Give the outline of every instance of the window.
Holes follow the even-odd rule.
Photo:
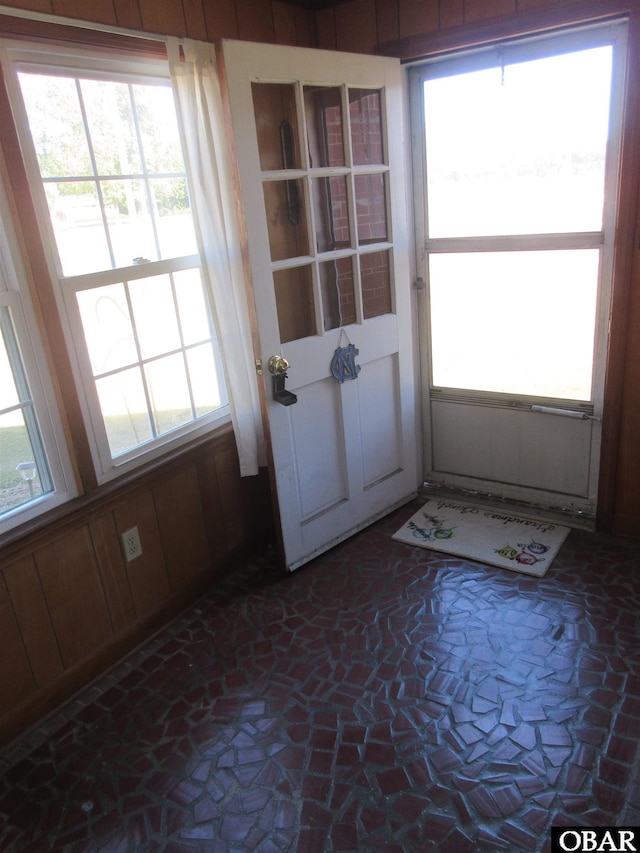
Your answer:
[[[589,415],[601,391],[604,373],[603,306],[608,305],[611,239],[615,192],[617,104],[613,46],[624,37],[624,26],[610,26],[494,47],[424,66],[414,72],[414,88],[422,107],[424,145],[418,170],[426,174],[421,241],[426,251],[430,301],[431,397],[464,393],[559,399]]]
[[[67,499],[72,493],[73,481],[66,458],[55,436],[62,436],[62,428],[57,418],[54,398],[50,394],[45,360],[28,331],[34,320],[22,266],[12,233],[4,190],[0,186],[0,534]]]
[[[99,480],[105,481],[228,417],[228,404],[208,291],[202,274],[167,64],[76,52],[46,54],[8,43],[5,54],[13,75],[9,82],[16,121],[31,182],[79,386]]]

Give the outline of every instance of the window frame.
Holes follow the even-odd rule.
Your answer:
[[[35,456],[44,456],[46,463],[50,490],[25,503],[0,514],[0,537],[19,525],[30,521],[64,503],[79,494],[67,446],[65,431],[58,409],[58,401],[53,389],[53,381],[42,342],[34,332],[38,327],[34,305],[31,299],[26,268],[22,260],[4,181],[0,176],[0,303],[0,307],[8,309],[17,355],[29,389],[30,405],[38,434],[38,447],[33,448]]]
[[[96,477],[98,484],[109,482],[205,435],[217,426],[229,423],[231,418],[222,361],[213,315],[213,298],[206,276],[202,276],[203,291],[207,301],[218,385],[222,393],[221,407],[182,426],[156,436],[114,457],[111,452],[76,297],[77,291],[101,284],[115,283],[174,272],[185,268],[185,258],[202,270],[203,260],[199,253],[79,275],[64,275],[35,150],[30,140],[29,124],[18,78],[20,70],[65,77],[76,74],[81,77],[127,83],[171,86],[168,61],[159,57],[138,56],[86,46],[39,45],[11,39],[0,40],[0,60],[5,71],[5,79],[47,263],[79,401]]]

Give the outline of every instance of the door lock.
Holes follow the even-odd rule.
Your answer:
[[[287,376],[286,372],[289,367],[289,362],[282,356],[272,355],[268,361],[268,368],[272,376],[273,400],[287,407],[297,402],[297,396],[293,393],[285,389],[285,383]]]

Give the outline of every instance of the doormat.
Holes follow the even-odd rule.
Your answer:
[[[518,516],[490,507],[459,503],[432,497],[393,535],[393,539],[412,545],[469,559],[537,577],[543,577],[571,529],[547,521]]]

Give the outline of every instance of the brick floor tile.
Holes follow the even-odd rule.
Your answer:
[[[0,848],[12,851],[89,850],[202,851],[333,853],[338,850],[395,853],[475,853],[479,850],[550,851],[550,826],[622,824],[637,770],[640,723],[639,627],[640,595],[640,543],[573,530],[546,575],[540,580],[397,543],[390,537],[418,506],[411,503],[321,557],[293,576],[282,576],[266,554],[249,561],[158,636],[80,698],[45,722],[35,738],[0,756]]]

